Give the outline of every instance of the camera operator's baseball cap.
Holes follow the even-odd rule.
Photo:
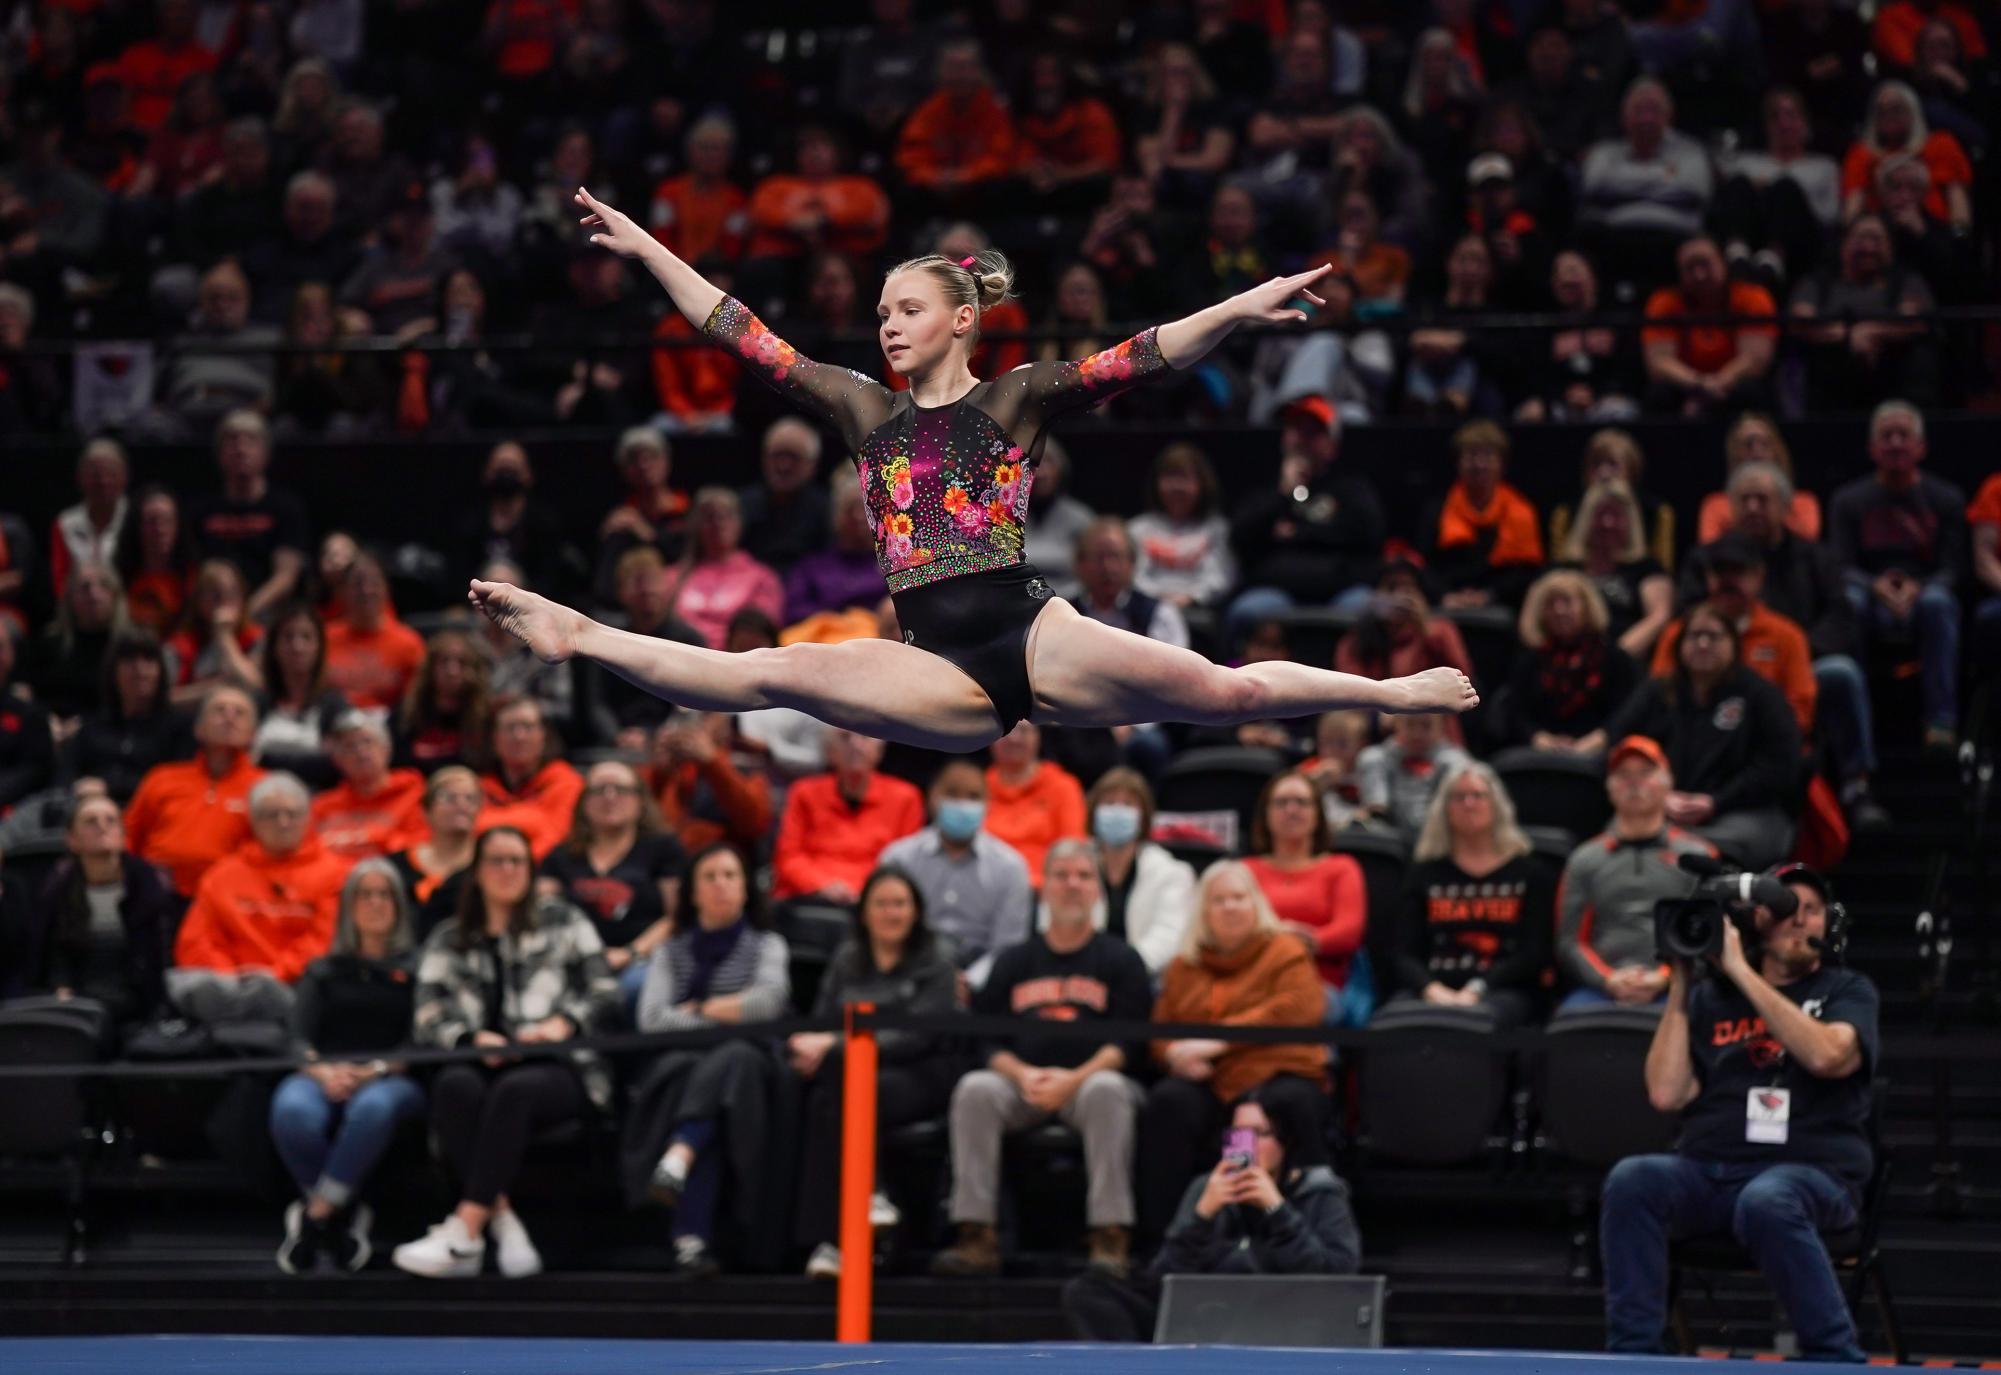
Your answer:
[[[1624,760],[1634,757],[1641,757],[1659,769],[1669,768],[1669,762],[1662,747],[1653,738],[1637,734],[1630,734],[1619,741],[1607,752],[1606,767],[1608,773],[1617,768]]]
[[[1821,871],[1803,863],[1793,862],[1775,866],[1771,871],[1771,876],[1786,885],[1800,885],[1809,887],[1817,893],[1825,905],[1834,902],[1831,881]]]

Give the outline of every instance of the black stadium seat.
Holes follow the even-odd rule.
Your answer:
[[[1439,1166],[1467,1164],[1500,1151],[1506,1140],[1499,1133],[1508,1087],[1508,1056],[1491,1046],[1491,1020],[1478,1009],[1435,1007],[1418,1002],[1382,1008],[1370,1024],[1374,1037],[1361,1062],[1361,1143],[1368,1156],[1416,1165]]]
[[[1321,668],[1331,668],[1338,643],[1354,629],[1359,620],[1358,612],[1325,607],[1302,607],[1291,609],[1274,618],[1283,627],[1289,656],[1293,661]]]
[[[1560,827],[1584,839],[1600,833],[1611,818],[1611,809],[1604,783],[1603,756],[1517,748],[1499,752],[1489,762],[1504,782],[1515,805],[1518,819],[1523,825]]]
[[[1541,1146],[1564,1159],[1603,1170],[1626,1156],[1668,1150],[1674,1141],[1676,1118],[1655,1111],[1646,1098],[1644,1064],[1659,1020],[1659,1008],[1613,1005],[1569,1011],[1549,1022],[1540,1073]]]
[[[1239,819],[1239,848],[1246,848],[1256,801],[1267,781],[1291,763],[1281,751],[1266,748],[1228,746],[1188,749],[1175,757],[1165,770],[1158,785],[1158,810],[1165,812],[1232,811]]]

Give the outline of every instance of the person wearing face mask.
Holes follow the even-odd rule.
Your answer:
[[[798,781],[790,787],[773,854],[773,898],[810,897],[842,904],[855,902],[863,882],[887,843],[918,831],[923,821],[923,797],[913,785],[878,771],[884,748],[880,741],[851,732],[835,730],[826,739],[830,772]]]
[[[1026,938],[1034,900],[1029,869],[1021,853],[983,828],[989,798],[986,776],[971,760],[949,760],[932,780],[928,799],[931,824],[883,849],[880,862],[909,874],[922,893],[927,923],[971,986],[982,984],[993,954]]]
[[[572,569],[573,552],[567,548],[560,517],[532,495],[536,478],[527,452],[520,443],[505,439],[491,450],[482,477],[482,493],[460,524],[454,567],[462,569],[479,568],[494,560],[504,560],[522,572],[533,587],[560,587]]]
[[[1154,796],[1144,777],[1132,768],[1116,767],[1101,775],[1085,798],[1093,840],[1097,848],[1104,902],[1093,914],[1096,927],[1127,942],[1140,954],[1150,973],[1158,978],[1180,948],[1196,879],[1192,868],[1149,839],[1155,808]]]

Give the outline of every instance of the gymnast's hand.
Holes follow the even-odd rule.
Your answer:
[[[552,664],[565,662],[576,654],[578,639],[589,622],[582,614],[510,584],[471,580],[468,601],[500,627],[524,642],[541,661]]]
[[[1383,709],[1396,714],[1415,714],[1437,712],[1466,712],[1479,704],[1479,695],[1466,675],[1453,667],[1438,667],[1385,683],[1402,699],[1398,704]]]
[[[1291,304],[1301,298],[1315,306],[1325,306],[1325,299],[1307,288],[1333,270],[1331,264],[1324,264],[1306,272],[1272,279],[1268,282],[1240,293],[1231,300],[1241,321],[1284,322],[1306,322],[1309,314]]]
[[[626,214],[595,198],[586,189],[579,187],[574,197],[575,202],[591,211],[579,221],[585,228],[595,228],[601,231],[591,235],[589,242],[605,247],[624,257],[638,257],[657,246],[657,241]]]

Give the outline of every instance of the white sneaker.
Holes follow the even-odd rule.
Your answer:
[[[431,1278],[470,1278],[479,1274],[486,1250],[485,1238],[473,1236],[455,1212],[431,1228],[423,1237],[396,1247],[392,1253],[392,1264],[405,1272]]]
[[[883,1193],[878,1191],[872,1194],[870,1205],[870,1225],[873,1230],[891,1230],[899,1226],[901,1221],[900,1212],[894,1203]]]
[[[497,1248],[497,1265],[502,1275],[508,1278],[523,1278],[539,1274],[543,1268],[543,1262],[517,1212],[509,1210],[494,1212],[489,1223],[489,1232]]]
[[[841,1274],[842,1260],[840,1251],[832,1243],[822,1242],[815,1248],[805,1268],[807,1278],[819,1280],[838,1280]]]

